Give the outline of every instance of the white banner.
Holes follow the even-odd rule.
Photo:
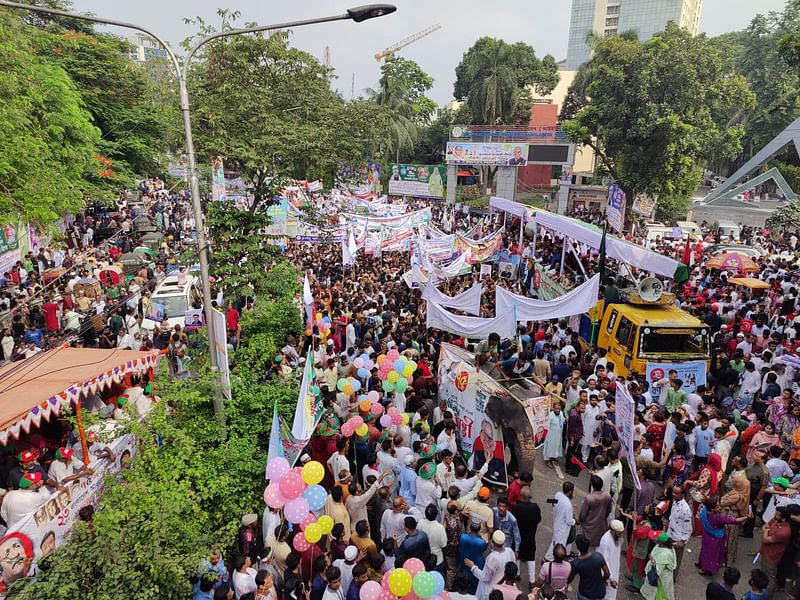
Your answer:
[[[448,407],[453,413],[456,421],[458,441],[465,457],[473,469],[477,470],[488,461],[490,465],[483,480],[500,485],[507,486],[504,446],[501,423],[495,423],[485,415],[487,407],[494,397],[502,397],[508,394],[496,381],[484,373],[477,371],[471,361],[472,354],[444,342],[441,347],[438,369],[438,378],[439,400],[445,400]]]
[[[433,301],[427,301],[426,322],[426,327],[439,329],[470,338],[486,338],[492,333],[497,333],[501,338],[514,336],[516,331],[516,321],[512,310],[494,318],[485,318],[457,315],[449,312]]]
[[[221,312],[217,310],[212,310],[212,322],[214,342],[214,346],[213,350],[216,356],[216,360],[223,386],[223,392],[228,400],[232,399],[230,383],[228,355],[227,328],[225,315]]]
[[[91,462],[92,475],[67,484],[65,492],[54,493],[42,506],[21,520],[0,539],[0,594],[4,594],[13,582],[24,577],[36,574],[36,566],[39,560],[55,551],[57,547],[61,546],[69,535],[81,509],[90,505],[97,508],[98,496],[104,486],[104,476],[119,471],[123,464],[128,465],[132,455],[136,453],[136,440],[132,434],[126,434],[108,445],[116,455],[113,464],[104,458]]]
[[[483,289],[480,283],[475,284],[465,291],[455,296],[448,296],[444,294],[433,285],[430,283],[424,287],[421,298],[435,302],[441,306],[452,308],[478,316],[480,315],[481,296]]]
[[[585,313],[596,305],[599,293],[599,273],[586,282],[565,295],[551,300],[539,300],[514,294],[498,285],[496,289],[496,314],[503,314],[516,311],[516,319],[521,322],[532,321],[539,321],[558,318],[562,318]]]
[[[616,412],[615,425],[617,429],[619,438],[620,445],[623,451],[622,455],[627,456],[630,463],[635,455],[634,452],[634,419],[635,405],[634,401],[623,382],[617,385],[615,406]],[[636,490],[641,488],[636,470],[635,465],[631,465],[635,467],[631,469]]]

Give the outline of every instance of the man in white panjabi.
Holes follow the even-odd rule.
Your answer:
[[[574,509],[571,501],[574,491],[574,484],[569,481],[565,481],[562,485],[562,491],[556,493],[554,498],[556,502],[553,507],[553,538],[545,556],[546,560],[553,561],[553,550],[556,544],[563,544],[569,554],[571,545],[567,543],[571,527],[575,524],[574,513]]]
[[[597,550],[604,558],[610,572],[609,583],[606,588],[605,600],[616,600],[617,592],[617,587],[611,587],[610,582],[619,582],[620,568],[620,560],[624,530],[624,524],[620,521],[616,519],[611,521],[609,530],[602,537]]]

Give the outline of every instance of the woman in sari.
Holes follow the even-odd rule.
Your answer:
[[[693,513],[695,514],[694,533],[695,537],[702,534],[702,528],[699,517],[699,511],[702,504],[708,499],[716,496],[718,492],[719,482],[722,476],[721,467],[722,464],[720,455],[713,453],[709,454],[707,463],[701,467],[701,469],[689,477],[684,485],[688,489],[688,493],[692,499],[693,503]]]
[[[796,431],[800,426],[800,403],[792,402],[788,413],[783,415],[777,423],[777,428],[783,448],[787,453],[791,453],[793,448],[793,437]]]
[[[748,464],[752,464],[754,460],[754,456],[756,451],[768,452],[770,447],[781,445],[780,437],[776,433],[774,423],[767,421],[762,424],[762,430],[756,433],[752,438],[750,442],[746,457]]]
[[[701,575],[714,577],[725,562],[726,525],[739,523],[743,523],[747,517],[738,518],[726,516],[720,513],[718,501],[714,498],[709,498],[700,510],[699,516],[702,527],[702,539],[699,560],[696,564]]]
[[[641,594],[648,600],[674,600],[675,596],[674,589],[674,572],[677,567],[677,558],[670,539],[666,532],[660,531],[651,531],[649,537],[656,545],[651,552],[647,564],[646,571],[655,568],[658,575],[658,581],[656,586],[652,586],[646,578],[641,588]]]
[[[661,459],[662,451],[666,429],[666,421],[663,413],[659,411],[659,412],[655,414],[653,423],[647,428],[647,432],[651,437],[650,445],[653,451],[654,459],[658,463]]]
[[[643,517],[635,513],[630,514],[620,511],[622,516],[633,522],[632,535],[627,546],[626,557],[627,565],[632,577],[632,587],[639,593],[645,581],[645,567],[648,561],[652,544],[649,534],[658,529],[661,519],[656,514],[655,505],[649,505],[644,508]]]
[[[746,477],[731,476],[732,490],[721,497],[720,504],[720,511],[723,516],[731,517],[736,519],[749,517],[750,499],[750,484]],[[739,523],[733,523],[725,526],[727,538],[726,559],[725,566],[733,566],[736,561],[738,550],[738,539],[741,527]]]

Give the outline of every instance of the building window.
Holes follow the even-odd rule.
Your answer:
[[[620,12],[620,6],[618,5],[610,5],[608,6],[607,7],[607,15],[618,15]]]
[[[605,26],[608,27],[617,27],[619,22],[619,18],[617,17],[613,17],[615,18],[606,18],[605,22]]]
[[[604,31],[604,36],[607,37],[613,37],[617,35],[617,29],[608,29]]]

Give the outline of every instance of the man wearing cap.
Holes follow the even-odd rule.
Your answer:
[[[506,563],[515,562],[516,558],[513,550],[505,546],[506,536],[502,531],[498,530],[491,535],[492,550],[487,557],[483,568],[478,567],[471,559],[464,559],[464,564],[478,580],[476,595],[477,600],[487,600],[495,584],[499,583],[505,570]]]
[[[419,468],[419,477],[416,483],[416,489],[415,506],[422,514],[430,503],[436,505],[442,496],[442,490],[437,478],[437,465],[433,462],[427,462]]]
[[[413,454],[407,454],[404,460],[404,464],[400,471],[400,496],[410,503],[416,504],[417,486],[417,482],[418,478],[415,467],[416,460]]]
[[[55,460],[52,462],[48,472],[48,478],[57,482],[58,486],[63,486],[70,482],[92,474],[92,470],[75,460],[73,450],[61,447],[55,452]]]
[[[39,452],[35,449],[30,449],[20,452],[17,457],[18,466],[12,468],[9,473],[6,487],[10,490],[19,489],[19,481],[26,472],[39,473],[44,481],[51,487],[56,487],[56,482],[48,479],[47,473],[44,469],[37,461],[39,457]]]
[[[20,488],[8,492],[5,496],[0,511],[0,516],[5,522],[9,530],[25,517],[35,511],[50,498],[50,494],[44,486],[45,481],[39,471],[28,471],[22,475],[18,483]]]
[[[489,542],[490,534],[494,529],[494,517],[492,508],[487,505],[491,494],[490,488],[483,486],[479,490],[476,499],[471,500],[464,505],[463,513],[465,517],[477,518],[481,523],[481,535],[485,542]]]
[[[103,458],[107,460],[112,463],[116,458],[114,453],[110,447],[100,442],[98,435],[95,431],[88,431],[86,436],[89,455],[91,461]],[[71,446],[74,453],[75,460],[83,462],[83,449],[80,439]]]
[[[761,557],[761,569],[769,579],[769,586],[768,590],[771,598],[774,593],[778,583],[783,584],[777,581],[778,566],[790,543],[792,535],[790,526],[788,522],[791,511],[787,506],[781,506],[776,509],[774,518],[762,526],[762,541],[759,553]]]
[[[357,547],[353,545],[348,545],[344,552],[344,558],[333,561],[332,566],[337,568],[340,572],[341,586],[343,590],[349,589],[353,577],[352,575],[353,569],[357,563],[366,557],[366,550],[359,551]],[[330,586],[330,577],[329,584]]]
[[[616,582],[618,585],[620,568],[620,559],[623,536],[625,528],[623,523],[618,518],[611,521],[609,529],[601,538],[598,550],[605,560],[610,573],[609,582]],[[617,595],[617,586],[608,585],[606,588],[605,600],[615,600]]]

